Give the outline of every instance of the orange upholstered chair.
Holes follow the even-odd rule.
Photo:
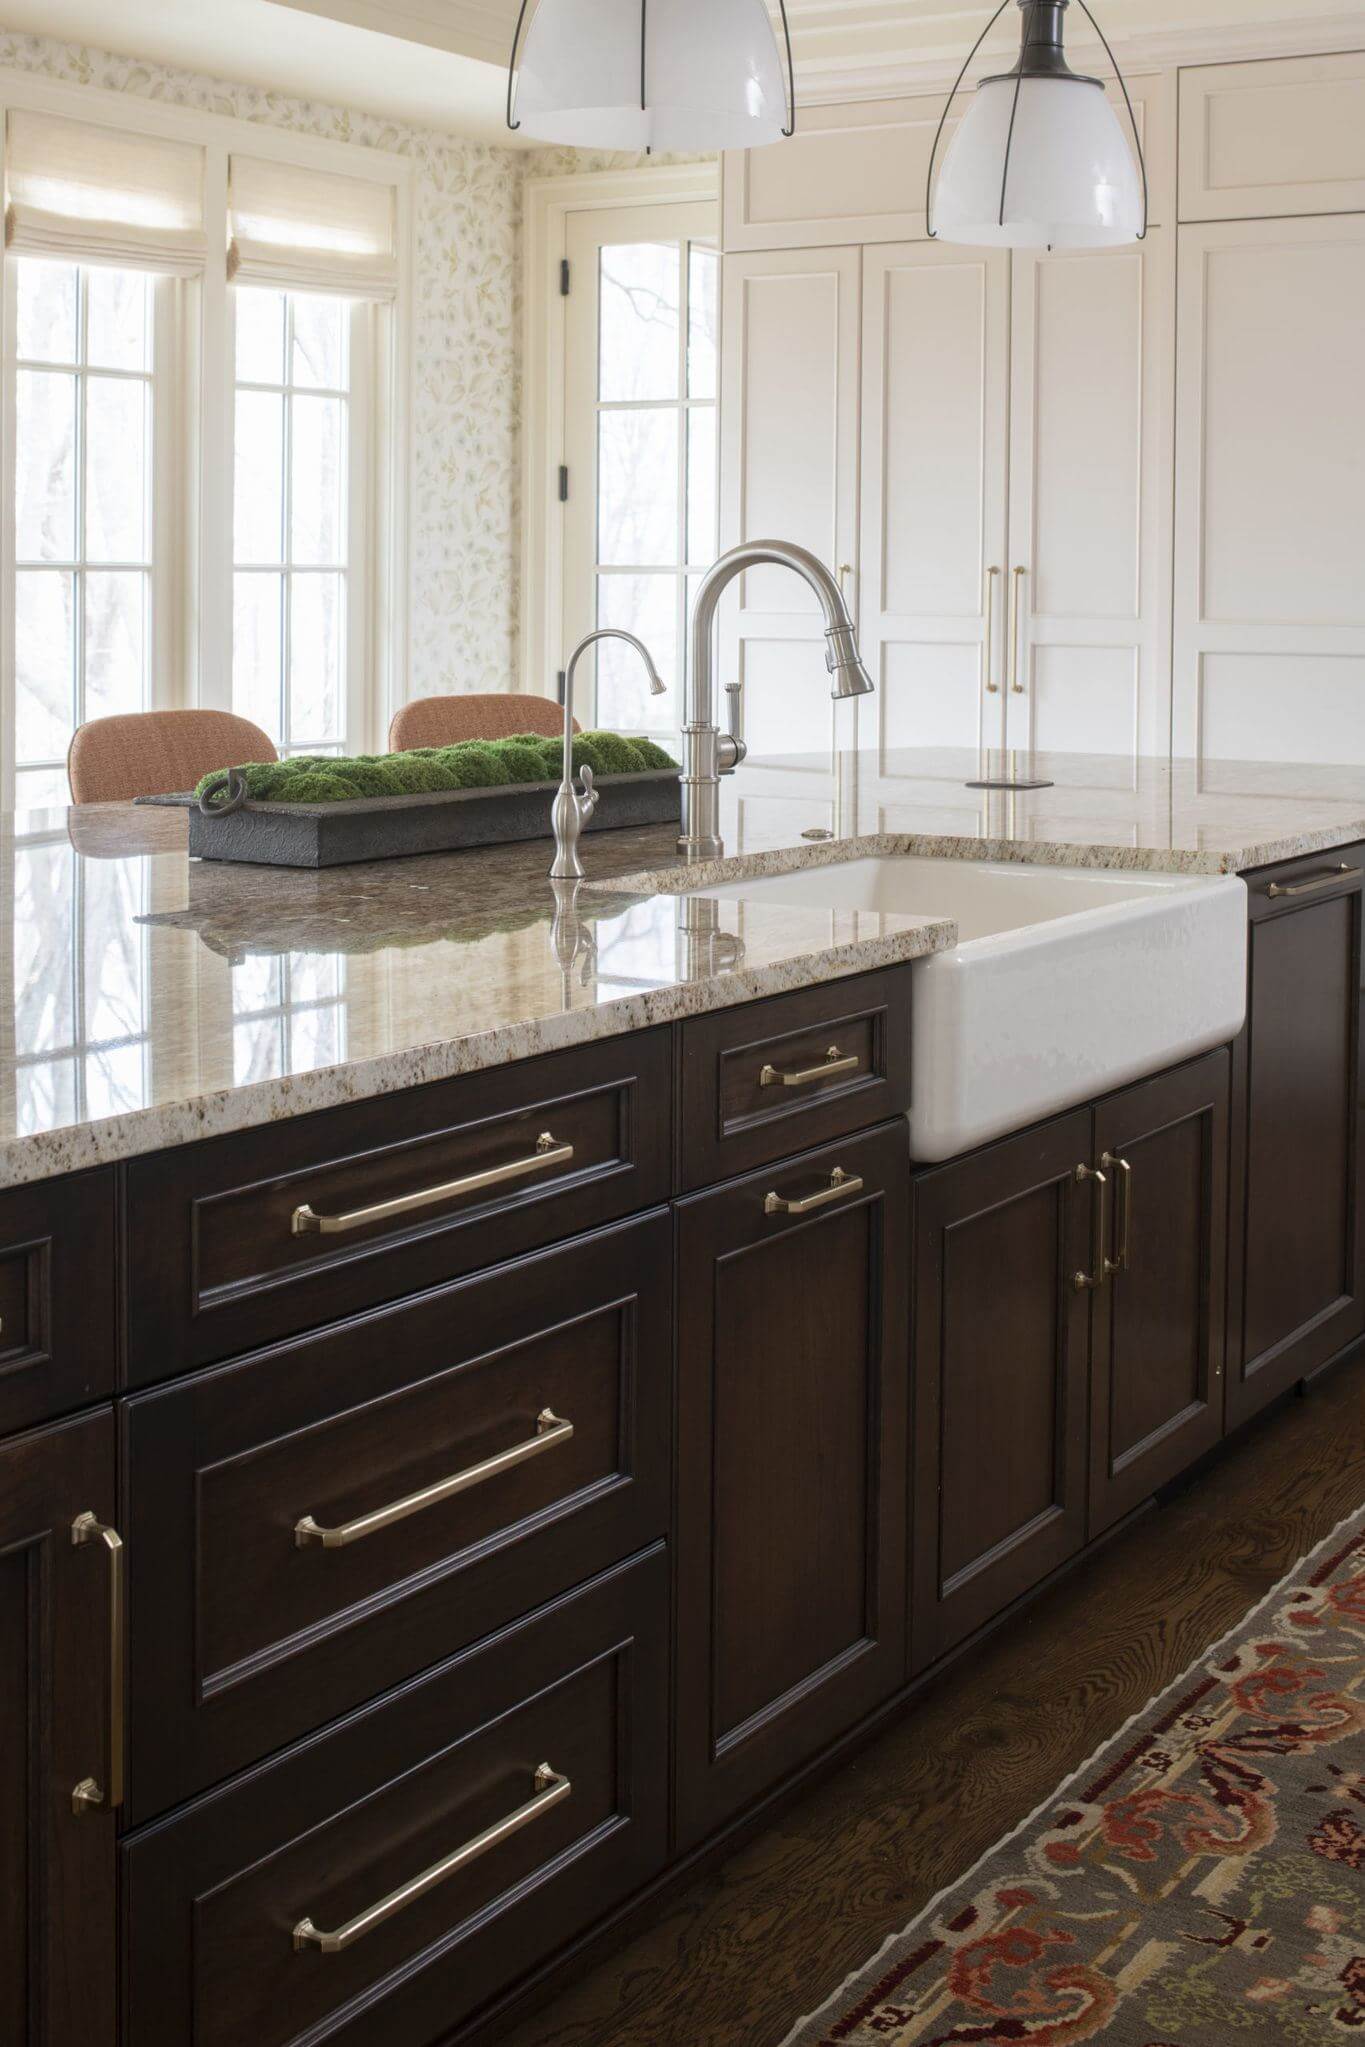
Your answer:
[[[550,698],[507,692],[417,698],[400,707],[392,719],[389,732],[390,752],[451,745],[468,740],[495,740],[529,732],[555,738],[563,731],[563,709]],[[573,729],[582,730],[576,718]]]
[[[117,715],[92,721],[77,728],[68,753],[67,769],[73,805],[110,802],[191,790],[205,774],[237,765],[278,759],[274,745],[259,727],[242,717],[212,708]]]

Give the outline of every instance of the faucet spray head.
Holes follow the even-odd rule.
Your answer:
[[[851,624],[839,624],[827,630],[826,665],[834,679],[830,695],[837,701],[875,692],[875,684],[861,657],[855,630]]]

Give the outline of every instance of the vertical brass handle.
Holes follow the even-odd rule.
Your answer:
[[[1115,1258],[1105,1258],[1105,1266],[1108,1274],[1130,1269],[1132,1202],[1132,1165],[1123,1158],[1106,1151],[1102,1156],[1101,1166],[1117,1174],[1116,1213],[1115,1227],[1117,1239]]]
[[[985,651],[984,658],[985,686],[988,693],[1000,694],[1000,683],[992,679],[994,652],[994,617],[996,582],[1000,574],[999,566],[989,566],[986,571],[985,596]]]
[[[1094,1182],[1098,1190],[1098,1212],[1095,1220],[1092,1256],[1093,1273],[1077,1272],[1072,1279],[1076,1291],[1097,1290],[1104,1285],[1108,1277],[1109,1263],[1106,1254],[1109,1179],[1105,1172],[1082,1164],[1075,1169],[1075,1179],[1078,1184]]]
[[[1013,694],[1026,694],[1026,688],[1019,678],[1019,638],[1021,615],[1022,583],[1028,572],[1024,566],[1016,566],[1013,572],[1011,599],[1011,612],[1010,635],[1011,647],[1010,658],[1011,666],[1010,687]]]
[[[84,1512],[72,1523],[71,1540],[74,1548],[100,1542],[106,1550],[109,1568],[109,1640],[110,1690],[107,1763],[103,1787],[93,1776],[83,1779],[72,1791],[72,1810],[78,1816],[93,1811],[116,1811],[124,1801],[124,1763],[125,1547],[117,1531],[99,1521],[92,1512]]]

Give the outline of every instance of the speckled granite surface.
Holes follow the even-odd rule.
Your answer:
[[[1200,873],[1233,871],[1365,838],[1365,770],[1232,765],[1197,776],[1192,765],[1072,756],[1037,762],[1057,786],[1027,795],[967,791],[976,755],[918,752],[755,763],[725,784],[723,824],[730,859],[679,874],[670,827],[592,835],[584,845],[589,881],[573,898],[551,889],[545,843],[307,873],[188,862],[183,815],[118,806],[6,819],[0,832],[0,1075],[0,1185],[24,1182],[456,1074],[936,951],[955,942],[952,924],[933,914],[845,913],[836,945],[825,912],[763,902],[679,902],[677,888],[877,851]]]

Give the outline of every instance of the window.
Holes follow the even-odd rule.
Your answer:
[[[348,650],[360,634],[351,629],[361,578],[351,545],[353,496],[363,493],[362,444],[352,379],[354,331],[365,318],[351,303],[329,295],[235,288],[235,474],[232,692],[234,709],[263,727],[283,753],[354,751]]]
[[[670,694],[651,699],[637,657],[620,643],[603,645],[597,660],[595,709],[586,697],[580,713],[609,728],[667,733],[679,727],[691,603],[698,581],[717,553],[718,257],[712,206],[642,207],[571,216],[568,234],[571,290],[567,320],[565,441],[570,476],[565,542],[564,656],[582,634],[597,627],[625,628],[649,645]]]
[[[234,964],[231,979],[235,1083],[239,1085],[342,1063],[347,1055],[347,968],[343,954],[299,954],[282,957],[256,956]]]
[[[49,80],[9,78],[0,120],[5,189],[0,424],[0,805],[25,811],[66,804],[66,754],[77,725],[114,713],[205,705],[240,708],[285,752],[358,750],[381,742],[392,703],[404,697],[405,608],[394,599],[403,566],[403,270],[411,220],[411,164],[378,151],[265,132],[253,125],[157,104],[119,104]]]
[[[12,259],[14,311],[14,749],[17,808],[66,803],[65,757],[75,726],[88,718],[143,709],[151,703],[156,603],[154,567],[157,294],[172,287],[146,273],[20,257]]]

